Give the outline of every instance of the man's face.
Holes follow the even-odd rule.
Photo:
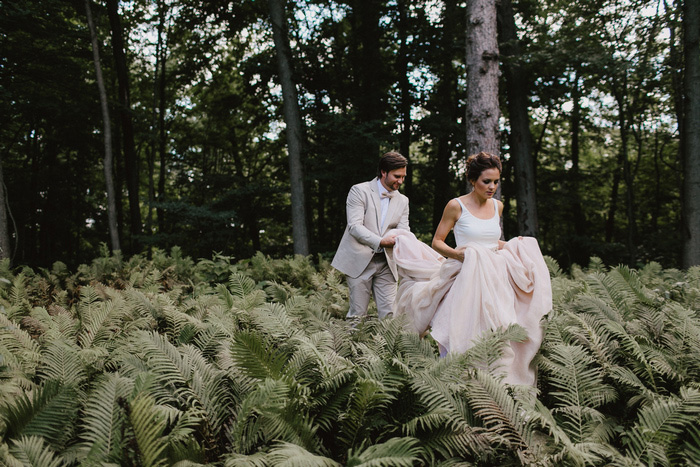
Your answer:
[[[395,169],[388,172],[382,171],[381,174],[381,183],[387,190],[392,191],[397,190],[404,181],[406,174],[406,166],[401,168]]]

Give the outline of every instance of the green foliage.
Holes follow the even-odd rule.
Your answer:
[[[517,326],[484,334],[467,353],[439,358],[433,341],[405,331],[403,319],[366,319],[353,328],[342,317],[348,291],[327,263],[296,257],[275,260],[262,255],[236,264],[222,254],[196,263],[175,250],[154,253],[152,260],[105,255],[71,273],[59,266],[36,273],[29,268],[1,273],[10,282],[0,289],[0,458],[5,465],[224,465],[228,466],[571,465],[695,465],[700,457],[700,318],[695,307],[699,284],[697,271],[665,270],[653,263],[637,271],[623,266],[609,269],[596,261],[567,275],[550,259],[555,307],[545,320],[546,337],[536,360],[539,372],[537,389],[506,385],[495,365],[508,342],[525,339],[524,330]]]

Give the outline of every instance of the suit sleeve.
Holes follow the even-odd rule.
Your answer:
[[[404,209],[401,215],[401,218],[396,228],[399,229],[410,231],[409,222],[409,202],[407,197],[406,200],[406,204]]]
[[[353,186],[348,195],[346,203],[346,209],[348,230],[351,236],[361,243],[376,251],[378,250],[381,239],[379,235],[369,230],[364,224],[367,198],[360,191],[357,186]]]

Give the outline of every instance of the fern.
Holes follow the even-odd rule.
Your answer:
[[[124,448],[122,436],[124,428],[124,414],[119,404],[120,399],[125,399],[133,388],[133,380],[114,374],[106,374],[97,380],[94,386],[86,396],[79,436],[82,441],[81,450],[90,463],[103,463],[119,456]]]
[[[625,438],[630,453],[633,458],[648,464],[660,463],[664,465],[669,465],[667,453],[670,446],[679,440],[682,434],[686,432],[688,427],[697,422],[700,412],[700,390],[682,387],[679,396],[659,399],[650,405],[641,409],[637,421],[632,429]]]
[[[46,349],[42,353],[42,363],[37,371],[41,379],[46,381],[51,380],[59,381],[62,385],[78,387],[86,380],[87,376],[83,363],[79,355],[79,349],[75,344],[57,339],[53,339]]]
[[[162,437],[163,432],[166,426],[165,421],[159,416],[155,410],[155,402],[153,398],[147,395],[139,395],[132,403],[128,414],[130,422],[133,428],[135,440],[138,446],[139,454],[139,465],[146,467],[166,465],[166,461],[162,458],[162,454],[167,446]]]
[[[66,464],[45,441],[41,437],[35,436],[24,436],[19,439],[14,441],[13,445],[9,450],[9,452],[19,464],[17,465],[39,467],[60,467]],[[9,461],[7,465],[12,465]]]
[[[58,381],[52,380],[36,388],[29,394],[23,393],[1,409],[0,416],[2,417],[5,439],[18,439],[24,436],[36,436],[46,439],[55,450],[65,448],[64,444],[72,435],[74,422],[79,410],[79,400],[78,393],[73,387],[60,385]]]
[[[617,396],[615,389],[604,382],[602,368],[593,365],[594,360],[582,347],[571,345],[557,345],[549,349],[548,355],[541,357],[540,364],[548,384],[553,387],[548,394],[553,400],[553,413],[561,420],[560,424],[573,443],[596,442],[607,442],[613,434],[609,430],[601,433],[600,428],[604,426],[605,416],[596,409],[607,403],[616,400]]]
[[[398,467],[403,466],[412,467],[419,459],[420,449],[418,441],[414,438],[393,438],[385,442],[372,445],[366,448],[351,449],[348,453],[346,467]]]

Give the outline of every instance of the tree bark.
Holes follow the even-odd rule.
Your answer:
[[[90,0],[85,0],[85,5],[88,24],[90,30],[94,64],[96,73],[96,79],[98,86],[103,119],[104,143],[105,152],[103,161],[103,165],[107,195],[108,209],[108,222],[112,252],[121,250],[118,229],[116,203],[116,197],[114,184],[111,121],[109,113],[107,94],[102,72],[97,35],[91,9]]]
[[[536,197],[535,162],[532,157],[533,151],[532,137],[529,126],[528,97],[529,77],[523,66],[519,64],[521,53],[512,4],[511,0],[501,0],[498,10],[501,28],[501,39],[500,44],[503,57],[503,68],[506,84],[507,106],[510,119],[510,150],[515,172],[515,179],[518,227],[520,235],[537,236],[538,224]]]
[[[684,236],[683,251],[683,268],[700,265],[700,4],[696,1],[685,0],[683,4],[684,54],[685,66],[684,89],[684,123],[681,136],[682,140],[684,173],[683,190],[683,232]]]
[[[106,0],[112,35],[112,43],[118,82],[123,141],[124,160],[126,176],[126,183],[128,191],[130,220],[130,232],[132,236],[132,244],[136,242],[136,238],[141,232],[141,217],[139,197],[139,180],[138,159],[135,147],[133,123],[131,114],[129,77],[122,29],[118,9],[118,0]]]
[[[498,90],[499,53],[497,39],[497,22],[496,5],[493,0],[469,0],[466,6],[466,72],[467,78],[466,105],[466,142],[467,156],[482,151],[486,151],[496,155],[500,154],[500,146],[498,126],[499,113]]]
[[[309,240],[306,219],[306,207],[302,161],[302,126],[296,89],[292,74],[292,60],[287,29],[284,0],[269,0],[270,15],[277,58],[279,75],[282,88],[284,116],[286,127],[286,133],[290,175],[293,241],[293,250],[295,254],[309,255]]]
[[[410,83],[408,77],[409,54],[408,35],[408,14],[409,16],[408,2],[404,0],[400,0],[397,4],[399,16],[398,26],[400,46],[397,59],[398,77],[401,99],[399,107],[400,107],[401,128],[399,146],[400,153],[408,159],[407,174],[405,182],[405,194],[410,198],[413,191],[413,167],[410,163],[411,123],[411,102]]]
[[[12,259],[10,239],[9,235],[8,220],[7,202],[2,163],[2,156],[0,153],[0,260],[8,259]]]
[[[444,208],[453,195],[450,188],[450,172],[449,168],[453,147],[454,132],[453,127],[458,115],[458,103],[455,93],[457,86],[458,76],[453,64],[454,60],[454,38],[457,32],[457,2],[453,0],[445,0],[442,21],[442,36],[438,52],[440,56],[438,73],[439,79],[436,90],[437,112],[438,123],[436,127],[437,138],[436,153],[433,167],[434,171],[433,232],[437,227],[442,217]]]

